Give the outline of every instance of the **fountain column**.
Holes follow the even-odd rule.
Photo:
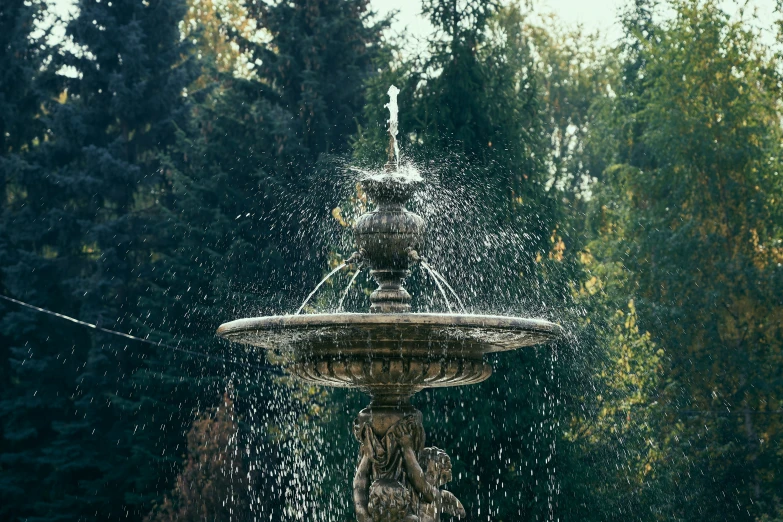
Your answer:
[[[435,447],[425,447],[425,435],[421,412],[411,405],[410,397],[421,388],[414,386],[387,386],[369,388],[372,398],[371,404],[359,413],[354,423],[354,434],[360,444],[359,463],[353,483],[353,498],[358,522],[426,522],[439,520],[442,512],[463,517],[466,512],[458,499],[440,487],[451,480],[451,460],[445,452]],[[405,203],[420,186],[420,181],[392,172],[362,180],[363,189],[377,206],[376,210],[362,215],[354,226],[354,237],[363,261],[370,266],[370,273],[380,285],[371,296],[371,313],[398,314],[409,312],[411,297],[402,285],[424,244],[425,221],[416,214],[406,210]],[[417,375],[432,367],[442,374],[446,368],[434,361],[417,361],[409,358],[390,361],[386,374],[397,373],[400,382],[415,380]]]

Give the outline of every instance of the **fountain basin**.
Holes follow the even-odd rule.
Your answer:
[[[492,366],[483,360],[483,354],[511,350],[543,343],[558,337],[563,330],[560,326],[545,320],[488,315],[458,314],[419,314],[340,313],[273,316],[242,319],[223,324],[216,334],[232,341],[262,348],[293,352],[287,370],[303,380],[327,386],[361,388],[372,395],[409,396],[424,388],[454,386],[478,383],[491,376]]]

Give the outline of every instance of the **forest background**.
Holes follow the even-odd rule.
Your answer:
[[[418,164],[432,187],[415,204],[433,226],[430,256],[474,311],[539,315],[562,323],[569,334],[560,344],[498,356],[495,376],[479,386],[420,394],[429,440],[454,456],[454,482],[448,486],[464,503],[471,520],[702,520],[783,521],[783,127],[783,5],[777,4],[777,36],[762,37],[754,13],[738,4],[732,17],[711,0],[631,0],[620,10],[623,38],[608,45],[597,35],[568,27],[524,4],[463,0],[423,0],[422,11],[435,28],[424,49],[416,52],[361,0],[80,0],[69,19],[59,20],[43,0],[3,0],[0,10],[0,294],[150,341],[145,344],[65,321],[7,301],[0,302],[0,518],[4,520],[347,520],[352,516],[347,489],[357,452],[348,426],[366,398],[294,383],[277,370],[282,354],[261,355],[215,339],[216,326],[237,317],[294,311],[320,278],[350,252],[350,223],[367,204],[347,166],[379,166],[385,161],[386,88],[401,87],[401,144],[407,159]],[[327,287],[308,311],[333,309],[351,271]],[[438,309],[426,279],[412,275],[418,310]],[[345,308],[365,310],[370,283],[361,277]]]

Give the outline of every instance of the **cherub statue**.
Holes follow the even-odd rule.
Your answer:
[[[453,494],[439,488],[452,479],[450,457],[443,451],[435,447],[423,448],[424,434],[420,422],[409,416],[402,419],[391,428],[380,441],[376,438],[369,424],[355,424],[355,434],[361,443],[360,461],[354,480],[354,503],[358,522],[440,522],[443,513],[464,518],[466,513],[461,503]]]
[[[439,522],[443,513],[462,518],[466,516],[466,512],[460,501],[449,491],[439,488],[452,480],[452,466],[450,458],[446,452],[435,447],[428,447],[423,449],[420,455],[420,463],[424,470],[424,478],[430,487],[434,497],[433,501],[421,503],[419,509],[419,522]]]
[[[405,439],[411,450],[417,452],[423,445],[424,433],[420,422],[414,416],[406,416],[398,421],[380,440],[376,437],[369,422],[357,422],[354,426],[354,434],[361,444],[360,451],[360,459],[353,482],[353,497],[357,522],[418,522],[418,518],[413,513],[414,498],[405,481],[404,451],[401,440],[402,434],[406,434]]]
[[[373,522],[421,522],[418,517],[410,513],[411,509],[411,496],[409,492],[400,482],[389,479],[379,479],[374,481],[370,488],[368,507],[368,511]]]
[[[452,467],[450,458],[444,451],[434,447],[423,448],[420,454],[421,463],[417,458],[411,446],[408,434],[402,434],[401,439],[404,462],[408,480],[420,496],[421,501],[417,510],[418,522],[440,522],[443,513],[464,518],[466,512],[460,501],[451,493],[440,488],[452,479]]]

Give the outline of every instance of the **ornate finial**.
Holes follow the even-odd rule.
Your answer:
[[[399,173],[389,173],[364,179],[361,183],[365,191],[377,206],[376,210],[364,214],[357,219],[354,229],[354,235],[358,251],[363,252],[363,260],[371,269],[370,273],[379,285],[370,298],[372,304],[370,311],[377,313],[390,313],[409,312],[411,296],[401,285],[408,275],[410,265],[414,262],[410,255],[409,251],[421,251],[424,241],[425,224],[423,219],[415,213],[407,211],[404,205],[421,184],[420,178],[409,179]]]
[[[409,273],[409,266],[413,261],[407,251],[418,250],[423,246],[424,222],[421,217],[405,209],[404,205],[420,186],[422,181],[414,167],[404,173],[400,171],[400,155],[397,141],[398,127],[398,105],[397,96],[401,90],[392,84],[388,90],[389,101],[385,106],[389,111],[389,136],[388,161],[384,167],[384,173],[370,176],[361,181],[364,190],[377,207],[375,211],[360,216],[354,228],[354,234],[358,249],[363,255],[362,259],[371,267],[371,274],[380,285],[371,296],[371,313],[396,313],[409,311],[411,297],[401,284]]]

